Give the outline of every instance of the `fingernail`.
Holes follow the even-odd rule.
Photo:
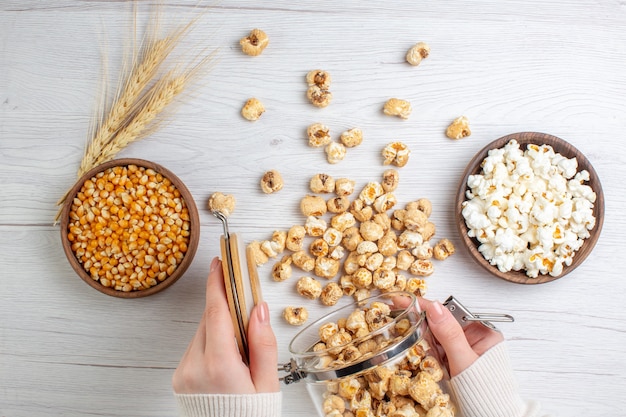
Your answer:
[[[437,301],[432,303],[432,307],[427,310],[427,317],[429,321],[433,324],[437,324],[445,320],[446,316],[444,310],[444,308],[440,302]]]
[[[265,324],[269,324],[269,311],[268,304],[265,302],[261,302],[261,303],[257,305],[257,312],[258,318],[260,323]]]
[[[214,257],[210,265],[210,273],[214,272],[215,270],[218,266],[220,262],[219,258],[218,257]]]

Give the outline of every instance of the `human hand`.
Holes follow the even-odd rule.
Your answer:
[[[450,311],[438,302],[419,298],[419,304],[421,309],[426,311],[429,327],[444,351],[448,364],[451,378],[456,376],[471,365],[484,353],[492,347],[504,340],[503,336],[498,332],[488,328],[478,322],[473,322],[464,327],[459,324]]]
[[[206,307],[196,332],[173,375],[172,382],[174,391],[178,394],[244,394],[278,392],[280,390],[277,363],[277,343],[269,321],[268,305],[264,301],[253,308],[248,327],[249,357],[249,367],[244,364],[236,343],[224,285],[221,261],[215,257],[212,262],[206,288]]]

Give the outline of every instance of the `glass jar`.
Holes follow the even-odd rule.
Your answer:
[[[405,292],[392,292],[365,299],[336,310],[311,324],[295,336],[288,347],[293,358],[284,370],[290,374],[282,380],[287,383],[303,380],[320,417],[366,417],[383,415],[392,417],[419,416],[453,416],[456,409],[442,383],[448,376],[425,318],[425,312],[421,311],[415,295]]]

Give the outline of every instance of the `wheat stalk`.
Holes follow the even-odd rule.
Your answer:
[[[114,158],[116,154],[129,144],[137,140],[142,138],[142,134],[146,128],[156,117],[168,105],[173,101],[175,97],[183,91],[188,80],[189,74],[177,75],[170,74],[157,82],[150,90],[147,94],[146,99],[140,105],[131,118],[100,151],[88,168],[99,165]]]

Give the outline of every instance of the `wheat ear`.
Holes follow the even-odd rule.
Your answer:
[[[109,113],[105,120],[97,129],[89,145],[81,162],[78,172],[78,178],[93,167],[100,153],[111,140],[116,133],[132,116],[132,111],[140,100],[145,89],[153,78],[162,64],[180,40],[189,30],[196,20],[194,20],[188,24],[180,28],[165,38],[150,42],[145,49],[141,62],[134,66],[117,99],[113,104]]]
[[[104,146],[91,165],[87,169],[101,164],[114,158],[116,154],[129,144],[137,140],[142,138],[142,134],[146,128],[165,107],[173,101],[175,97],[183,91],[188,78],[187,74],[175,76],[171,75],[163,78],[156,83],[147,94],[145,101],[138,109],[128,123],[118,131],[111,141]]]

